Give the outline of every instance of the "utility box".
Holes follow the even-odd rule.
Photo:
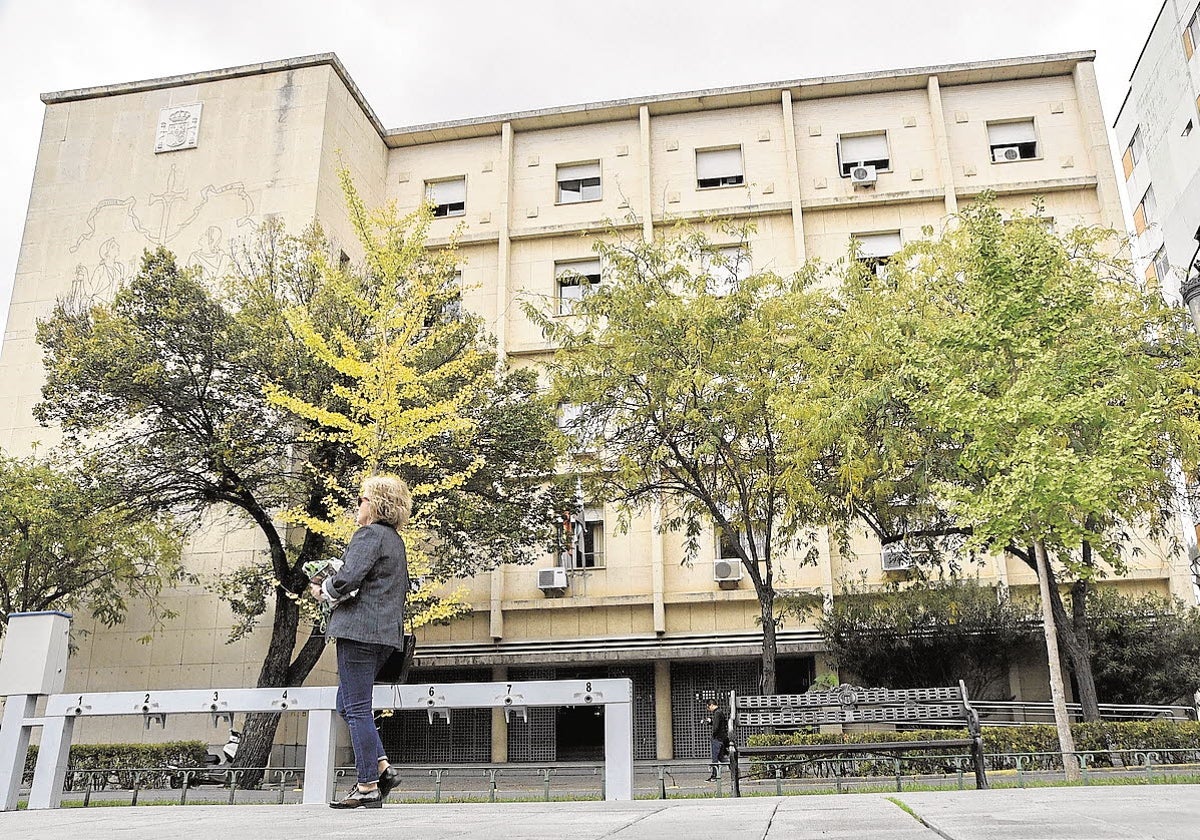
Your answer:
[[[70,615],[61,611],[10,613],[4,640],[3,652],[0,656],[0,696],[27,695],[47,695],[61,692],[64,688],[69,650]]]

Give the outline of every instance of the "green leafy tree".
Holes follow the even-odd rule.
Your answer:
[[[907,586],[894,584],[878,592],[850,585],[833,600],[831,607],[817,619],[824,640],[839,667],[858,677],[863,685],[909,688],[956,684],[962,678],[973,698],[1009,699],[1007,679],[1012,661],[1037,638],[1035,610],[1012,600],[1004,588],[981,585],[975,580],[951,578],[932,582],[919,581]]]
[[[1097,691],[1102,701],[1108,703],[1194,705],[1196,692],[1200,690],[1200,608],[1158,595],[1125,595],[1106,587],[1091,590],[1087,595],[1090,601],[1087,612]]]
[[[155,624],[174,615],[157,600],[163,589],[183,580],[179,536],[168,517],[147,518],[129,508],[89,477],[39,457],[13,458],[0,452],[0,632],[6,627],[9,613],[49,610],[88,611],[100,623],[111,628],[125,620],[131,599],[146,605]]]
[[[766,271],[742,275],[740,261],[749,259],[747,229],[726,224],[720,231],[722,238],[741,237],[741,251],[716,247],[703,232],[683,225],[653,241],[615,239],[595,245],[604,266],[604,281],[573,304],[570,317],[556,317],[532,301],[524,307],[557,349],[548,365],[551,401],[567,405],[565,426],[570,457],[591,498],[615,502],[627,511],[651,510],[657,528],[684,532],[692,560],[703,528],[713,523],[742,564],[757,593],[763,638],[763,691],[774,692],[779,558],[794,550],[808,563],[815,559],[813,526],[821,519],[821,499],[800,488],[795,465],[814,461],[802,438],[783,439],[776,426],[775,400],[802,384],[809,352],[817,352],[831,302],[806,273],[784,278]]]
[[[453,316],[459,303],[447,260],[424,247],[428,211],[394,222],[386,243],[364,238],[363,249],[396,248],[384,257],[391,273],[380,275],[378,261],[359,269],[330,262],[331,245],[318,227],[295,237],[268,223],[221,288],[210,288],[196,272],[182,269],[163,248],[145,255],[141,270],[111,303],[79,312],[64,302],[38,327],[48,373],[38,419],[60,424],[67,441],[88,459],[89,470],[126,504],[149,515],[166,511],[195,523],[206,513],[231,509],[255,523],[266,545],[264,559],[224,577],[215,586],[241,617],[236,633],[251,633],[260,617],[270,618],[271,636],[257,682],[261,688],[300,685],[324,650],[324,635],[303,613],[304,564],[338,551],[344,529],[317,526],[336,521],[355,491],[354,480],[370,464],[391,467],[384,445],[364,450],[339,418],[362,418],[364,396],[352,369],[327,363],[306,325],[320,325],[332,348],[362,348],[357,361],[362,371],[379,364],[376,313],[355,305],[390,284],[392,300],[430,328],[407,335],[416,343],[405,374],[418,379],[462,356],[475,359],[488,342],[477,319]],[[426,575],[431,584],[411,603],[413,624],[446,619],[461,609],[445,609],[433,583],[530,558],[547,530],[536,518],[550,509],[544,477],[551,463],[547,413],[536,404],[534,375],[495,367],[459,407],[475,433],[436,436],[410,443],[407,461],[393,465],[416,488],[430,483],[439,489],[421,496],[431,560]],[[237,762],[246,768],[266,765],[278,720],[276,715],[248,715]],[[413,302],[393,285],[417,277],[438,278],[438,294]],[[347,198],[358,232],[366,236],[365,212],[348,184]],[[420,388],[420,382],[377,379],[374,398],[400,400],[383,392],[389,386]],[[474,470],[451,487],[439,478],[464,472]],[[409,425],[421,423],[418,411],[404,416]],[[398,430],[380,426],[381,441]],[[244,784],[256,784],[255,773],[246,773]],[[303,402],[314,410],[292,413]],[[296,521],[314,527],[289,528]]]
[[[1065,574],[1084,579],[1124,569],[1135,529],[1166,536],[1175,495],[1172,465],[1195,463],[1195,413],[1182,376],[1187,330],[1182,314],[1133,282],[1124,266],[1109,256],[1107,232],[1081,228],[1056,237],[1036,215],[1005,222],[987,199],[965,211],[942,237],[912,244],[892,260],[883,279],[851,274],[843,291],[845,307],[831,357],[841,360],[829,381],[844,383],[856,416],[896,423],[902,430],[888,435],[906,444],[883,457],[871,446],[836,452],[842,487],[866,506],[918,506],[918,535],[949,527],[968,536],[970,548],[1019,553],[1038,570],[1056,716],[1064,751],[1071,751],[1058,660],[1052,562]],[[880,484],[871,458],[881,457],[891,486]],[[830,416],[842,417],[843,404],[831,389]],[[869,330],[871,341],[853,336],[856,329]]]

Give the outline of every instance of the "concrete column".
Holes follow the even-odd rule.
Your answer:
[[[506,763],[508,759],[508,729],[504,708],[492,708],[491,713],[491,762],[496,763]],[[508,676],[508,667],[503,665],[494,665],[492,671],[492,681],[498,683],[505,683]]]
[[[654,500],[651,505],[651,544],[653,625],[656,634],[661,635],[666,633],[665,614],[665,596],[664,541],[666,536],[661,530],[662,521],[661,502]]]
[[[656,759],[661,760],[673,760],[673,745],[670,662],[666,660],[657,660],[654,664],[655,690],[656,750]]]
[[[950,217],[958,213],[958,208],[954,177],[938,78],[932,75],[928,79],[927,90],[933,135],[940,179],[944,191],[946,212]]]
[[[643,198],[642,206],[643,222],[642,230],[644,240],[650,243],[653,239],[653,201],[651,171],[651,151],[650,118],[648,106],[642,105],[639,110],[640,152],[641,153],[640,170]]]
[[[511,220],[514,142],[512,124],[506,121],[502,127],[501,141],[500,170],[499,174],[502,187],[500,193],[497,275],[497,297],[496,301],[497,321],[496,331],[498,358],[502,360],[506,359],[509,312],[509,285],[511,254]],[[504,589],[504,566],[498,566],[490,572],[490,594],[489,617],[490,635],[494,641],[504,637],[503,597]]]
[[[797,268],[805,262],[806,254],[801,204],[801,193],[798,164],[798,156],[792,96],[790,90],[783,90],[782,95],[782,105],[784,125],[783,130],[788,177],[790,199],[792,206],[792,221],[795,253]]]
[[[1082,123],[1084,144],[1091,164],[1097,178],[1096,192],[1101,215],[1100,224],[1123,231],[1125,222],[1120,195],[1120,189],[1113,162],[1093,62],[1080,60],[1075,66],[1072,74]]]

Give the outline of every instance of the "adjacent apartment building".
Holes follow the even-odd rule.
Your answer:
[[[1189,306],[1194,321],[1200,330],[1200,270],[1193,265],[1200,250],[1200,133],[1192,134],[1200,124],[1200,30],[1200,4],[1195,0],[1165,0],[1130,77],[1129,87],[1113,126],[1121,158],[1125,192],[1133,215],[1136,258],[1147,280],[1158,285],[1167,300]],[[1195,563],[1200,525],[1184,525],[1182,533],[1189,552]]]
[[[337,180],[339,161],[348,166],[369,204],[394,200],[403,211],[429,199],[435,204],[434,246],[459,229],[466,306],[482,316],[513,363],[528,364],[552,349],[518,304],[531,296],[567,302],[579,292],[579,275],[604,278],[590,244],[616,219],[629,233],[648,237],[677,220],[735,217],[755,222],[749,264],[786,273],[810,258],[839,259],[856,236],[866,258],[881,259],[990,189],[1003,209],[1026,208],[1040,195],[1055,225],[1124,222],[1090,51],[1056,55],[798,80],[586,104],[394,129],[385,128],[335,55],[321,55],[176,77],[49,94],[0,371],[0,446],[17,454],[54,437],[31,417],[43,376],[34,323],[68,292],[103,300],[136,271],[143,248],[164,245],[214,278],[228,267],[230,246],[272,215],[295,231],[317,217],[353,258],[353,241]],[[699,699],[714,691],[756,689],[760,643],[753,590],[710,533],[698,562],[683,566],[683,538],[656,534],[648,517],[620,529],[611,509],[588,507],[585,548],[560,570],[549,555],[539,567],[505,567],[468,581],[472,616],[420,634],[417,681],[628,676],[636,688],[635,736],[638,759],[688,758],[707,754]],[[254,685],[264,644],[255,637],[226,645],[231,616],[211,594],[197,586],[168,595],[179,615],[146,646],[136,641],[149,628],[140,614],[114,630],[90,626],[71,665],[68,690]],[[534,711],[526,721],[484,711],[431,726],[423,714],[390,717],[382,727],[394,761],[540,761],[594,758],[601,751],[601,721],[592,708]],[[862,575],[877,584],[907,572],[863,532],[848,553],[826,544],[815,567],[784,560],[787,585],[837,595],[841,580]],[[198,574],[213,575],[250,561],[260,548],[247,524],[215,515],[189,542],[188,557]],[[780,691],[800,691],[829,667],[814,627],[788,623],[780,632]],[[1158,546],[1146,547],[1125,585],[1165,593],[1189,593],[1187,567]],[[175,724],[165,736],[144,734],[138,722],[88,720],[78,737],[94,741],[213,736],[206,720]],[[1043,700],[1046,665],[1032,659],[1013,670],[1006,695]],[[984,581],[1031,588],[1036,580],[1020,563],[990,557],[977,570]],[[280,729],[280,760],[292,763],[303,744],[303,727],[291,722]],[[334,680],[329,656],[311,680]]]

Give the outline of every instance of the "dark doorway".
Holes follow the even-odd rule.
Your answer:
[[[556,720],[557,755],[558,761],[601,761],[604,757],[604,723],[603,706],[568,706],[558,708]]]
[[[556,714],[556,756],[558,761],[602,761],[604,757],[604,723],[603,706],[579,705],[560,707]],[[556,668],[556,678],[583,680],[608,678],[608,667],[588,668]]]

